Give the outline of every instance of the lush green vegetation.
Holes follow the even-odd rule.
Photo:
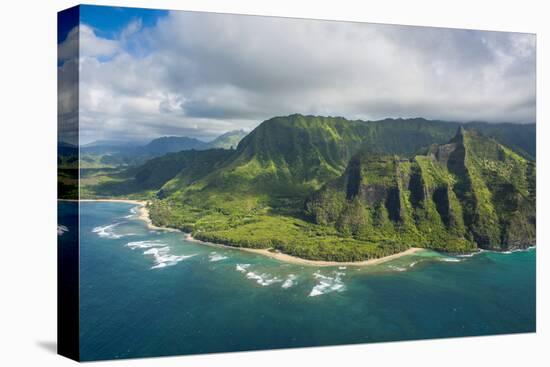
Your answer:
[[[500,250],[529,246],[535,244],[535,219],[534,164],[493,140],[461,128],[456,136],[447,144],[432,146],[425,155],[418,155],[407,161],[394,156],[386,156],[360,152],[351,161],[344,175],[328,184],[309,199],[306,204],[306,212],[316,223],[333,226],[340,232],[361,240],[375,242],[377,238],[392,238],[417,245],[446,251],[463,252],[470,251],[478,247]]]
[[[230,131],[219,136],[212,141],[208,143],[208,149],[236,149],[239,142],[248,134],[243,130],[233,130],[235,131]]]
[[[347,120],[343,118],[292,115],[267,120],[242,139],[235,150],[213,150],[173,153],[149,161],[142,165],[114,173],[98,174],[83,185],[86,196],[128,196],[153,198],[150,210],[154,224],[179,228],[202,240],[255,248],[271,248],[304,258],[344,261],[361,260],[389,255],[414,245],[452,252],[469,252],[479,247],[499,249],[522,247],[534,243],[535,166],[531,157],[534,152],[534,128],[526,126],[515,142],[516,125],[476,125],[499,139],[500,142],[471,131],[458,130],[458,124],[417,119],[368,122]],[[518,149],[513,150],[500,143],[504,141]],[[523,138],[532,131],[533,141]]]
[[[363,241],[341,235],[336,229],[326,226],[315,224],[294,216],[282,215],[272,212],[267,208],[260,209],[257,205],[252,211],[248,203],[244,202],[242,207],[220,208],[189,206],[169,200],[154,201],[150,207],[151,216],[157,225],[175,227],[187,232],[191,232],[195,238],[205,241],[224,244],[238,247],[257,248],[271,248],[292,255],[315,260],[346,261],[356,261],[385,256],[405,250],[410,247],[399,241],[393,241],[385,238],[377,242]]]
[[[74,200],[78,199],[79,184],[78,175],[79,170],[78,153],[78,148],[75,146],[67,143],[59,142],[57,149],[58,153],[57,158],[57,163],[58,167],[57,174],[57,183],[58,199],[67,199]]]
[[[81,194],[82,198],[93,197],[141,197],[151,197],[156,196],[163,185],[176,177],[176,182],[180,181],[179,172],[185,172],[185,177],[191,180],[201,177],[208,173],[232,154],[232,150],[216,149],[197,151],[193,150],[171,153],[148,161],[141,166],[124,169],[81,169]]]

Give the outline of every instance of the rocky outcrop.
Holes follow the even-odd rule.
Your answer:
[[[456,252],[468,251],[477,248],[504,250],[527,247],[535,244],[535,165],[494,140],[481,135],[477,132],[460,128],[455,137],[445,144],[431,146],[425,153],[408,159],[362,151],[351,159],[343,175],[327,184],[308,199],[305,206],[306,215],[316,223],[331,224],[345,234],[366,240],[389,239],[408,242],[427,247]]]

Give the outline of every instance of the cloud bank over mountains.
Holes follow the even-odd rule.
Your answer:
[[[535,70],[535,35],[527,34],[264,17],[215,14],[176,11],[159,18],[153,26],[145,26],[137,18],[112,38],[102,38],[98,29],[84,23],[60,45],[60,57],[71,52],[65,43],[74,42],[75,32],[80,36],[80,131],[83,142],[99,139],[140,139],[165,135],[182,135],[208,139],[230,130],[252,128],[271,116],[295,113],[341,116],[352,119],[378,119],[388,117],[419,117],[458,121],[535,122],[536,79]]]

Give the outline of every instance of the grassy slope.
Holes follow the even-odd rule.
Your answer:
[[[242,138],[243,138],[248,134],[242,130],[234,130],[236,131],[231,131],[221,135],[212,141],[207,144],[210,149],[235,149]]]
[[[167,182],[173,179],[182,171],[188,172],[190,177],[201,177],[214,169],[221,162],[231,155],[233,151],[220,149],[198,151],[192,150],[168,154],[148,161],[140,166],[127,169],[117,169],[111,170],[101,169],[95,170],[89,169],[81,171],[81,194],[82,198],[95,197],[156,197],[159,189]]]
[[[307,117],[298,115],[267,120],[241,141],[234,157],[210,174],[198,181],[188,180],[186,171],[163,186],[162,191],[164,200],[155,202],[151,209],[152,218],[157,224],[177,227],[191,232],[198,238],[227,244],[266,248],[273,247],[290,254],[312,259],[347,260],[360,260],[387,255],[406,249],[410,245],[387,238],[378,237],[372,241],[366,241],[346,236],[334,229],[308,222],[303,214],[303,205],[305,198],[328,181],[337,177],[343,172],[351,156],[363,147],[368,146],[378,150],[390,150],[409,155],[424,145],[447,138],[448,133],[445,127],[424,121],[398,121],[393,125],[384,127],[378,123],[369,124],[359,121],[349,121],[342,118]],[[404,139],[413,134],[415,139]]]
[[[328,219],[315,223],[304,212],[304,200],[329,181],[346,185],[344,172],[352,157],[359,149],[408,156],[431,144],[447,142],[456,132],[457,124],[427,121],[422,119],[371,122],[353,121],[337,118],[292,115],[266,121],[244,138],[236,150],[206,164],[186,165],[176,173],[174,168],[169,170],[172,176],[162,186],[158,186],[166,177],[156,177],[154,185],[147,185],[148,178],[137,179],[139,172],[147,171],[143,166],[129,176],[136,184],[131,190],[146,195],[158,192],[160,200],[153,200],[150,212],[155,224],[180,228],[200,239],[237,246],[278,249],[284,252],[306,258],[342,261],[360,260],[388,255],[418,245],[452,251],[467,251],[474,248],[472,239],[460,237],[465,231],[463,207],[454,188],[456,178],[434,161],[420,155],[411,161],[389,157],[385,173],[371,174],[369,169],[362,173],[368,180],[379,179],[386,185],[391,182],[393,209],[397,206],[399,210],[388,210],[386,204],[365,208],[358,199],[348,200],[345,192],[330,184],[318,193],[324,195],[323,208]],[[438,200],[418,200],[419,190],[409,189],[410,180],[418,181],[431,197],[437,191]],[[105,193],[105,185],[94,193]],[[511,134],[498,132],[508,140]],[[522,232],[520,222],[515,233]],[[346,213],[333,219],[335,213]],[[150,166],[160,166],[158,160]]]
[[[489,249],[504,250],[532,245],[535,241],[534,165],[509,149],[488,138],[480,136],[475,132],[461,131],[449,144],[432,146],[426,155],[417,155],[411,160],[403,160],[396,157],[367,154],[360,154],[353,158],[345,174],[312,196],[307,205],[307,211],[315,222],[335,227],[339,232],[361,240],[374,241],[378,238],[389,238],[403,242],[445,251],[464,252],[480,247]]]

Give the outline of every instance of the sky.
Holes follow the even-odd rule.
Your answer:
[[[531,34],[466,30],[207,13],[90,6],[82,6],[78,28],[60,27],[58,45],[60,75],[68,68],[74,58],[75,41],[81,41],[77,64],[80,71],[79,110],[81,143],[106,139],[140,141],[168,135],[187,136],[208,140],[228,131],[240,129],[250,130],[270,117],[299,113],[369,120],[419,117],[442,120],[535,123],[536,83],[535,67],[536,53],[535,36]],[[60,113],[66,112],[61,102]]]

